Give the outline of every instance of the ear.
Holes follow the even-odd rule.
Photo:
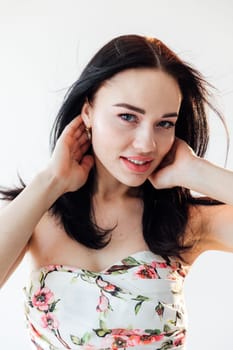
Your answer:
[[[88,100],[86,98],[85,102],[82,107],[81,112],[81,116],[85,125],[87,128],[91,128],[92,124],[92,117],[91,119],[92,112],[92,108]]]

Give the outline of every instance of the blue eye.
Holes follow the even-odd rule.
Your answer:
[[[136,116],[131,114],[125,113],[121,113],[123,114],[119,114],[119,117],[123,120],[129,122],[135,122],[136,120]]]
[[[169,129],[175,127],[175,123],[170,121],[161,121],[159,124],[159,126],[165,129]]]

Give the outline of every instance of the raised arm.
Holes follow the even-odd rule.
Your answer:
[[[151,183],[157,188],[167,188],[177,186],[181,186],[202,194],[225,204],[222,205],[199,206],[199,212],[201,216],[203,232],[202,251],[212,249],[233,252],[233,172],[224,168],[222,168],[202,158],[197,157],[192,150],[184,141],[177,139],[172,150],[161,165],[161,168],[153,173],[150,178]]]
[[[52,156],[47,167],[37,174],[28,186],[12,201],[0,211],[0,284],[1,286],[17,261],[23,254],[35,227],[45,212],[49,209],[59,196],[66,192],[74,191],[81,187],[86,181],[89,171],[93,164],[93,158],[88,155],[83,156],[89,146],[89,142],[86,136],[83,123],[81,117],[77,117],[65,128],[57,143]]]

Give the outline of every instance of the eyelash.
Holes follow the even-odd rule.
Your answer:
[[[123,113],[118,115],[122,120],[126,122],[131,123],[137,122],[138,118],[134,115],[129,113]],[[165,129],[169,129],[175,127],[175,123],[171,121],[167,121],[166,120],[159,122],[159,126]],[[126,116],[131,118],[134,120],[128,120],[128,119],[124,117]],[[168,126],[165,126],[166,125]]]
[[[169,129],[175,127],[175,123],[170,121],[162,121],[159,123],[161,127],[161,124],[165,125],[163,124],[168,124],[168,126],[167,127],[163,126],[165,129]]]
[[[129,116],[134,118],[133,122],[134,121],[136,121],[137,117],[136,116],[129,113],[121,113],[123,114],[119,114],[119,117],[124,121],[128,122],[132,122],[133,121],[128,120],[125,118],[123,117],[127,116],[128,117]]]

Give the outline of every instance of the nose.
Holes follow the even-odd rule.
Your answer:
[[[133,145],[134,149],[141,153],[147,153],[154,152],[156,148],[157,147],[154,133],[152,129],[148,127],[145,127],[141,129],[136,131],[134,136]]]

